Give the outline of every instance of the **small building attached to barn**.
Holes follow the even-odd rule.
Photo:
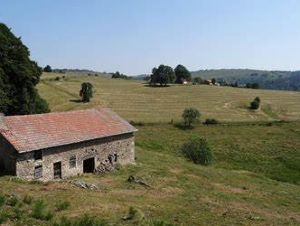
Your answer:
[[[112,170],[117,164],[124,165],[134,162],[134,134],[137,130],[131,125],[109,109],[104,108],[102,109],[94,109],[65,112],[18,116],[0,116],[0,171],[8,174],[15,175],[21,178],[30,179],[51,180],[65,178],[91,172],[102,172]]]

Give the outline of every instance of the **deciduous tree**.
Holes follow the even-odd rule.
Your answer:
[[[90,102],[90,100],[93,96],[93,88],[92,84],[88,82],[85,82],[81,84],[81,88],[80,93],[79,93],[82,98],[82,102]]]
[[[158,83],[162,86],[164,85],[165,86],[169,83],[173,83],[175,79],[175,74],[173,69],[169,66],[163,65],[161,65],[157,68],[153,68],[151,77],[150,84],[154,85]]]
[[[30,54],[28,49],[22,42],[20,38],[17,38],[5,24],[0,23],[0,98],[0,111],[7,115],[14,115],[33,114],[49,112],[49,110],[47,102],[39,96],[37,89],[35,87],[39,82],[42,71],[35,61],[30,60]]]
[[[50,65],[48,65],[42,70],[45,72],[52,72],[52,69]]]
[[[191,75],[189,71],[188,72],[187,68],[182,65],[177,65],[174,71],[175,71],[176,81],[176,83],[181,84],[184,80],[189,81],[191,81]]]
[[[198,120],[200,116],[200,112],[197,109],[193,108],[186,108],[183,113],[182,116],[182,117],[184,121],[184,125],[187,127],[191,127],[192,123],[193,123]]]

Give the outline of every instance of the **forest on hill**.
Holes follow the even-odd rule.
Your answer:
[[[225,81],[231,83],[236,82],[240,84],[255,83],[259,84],[260,88],[267,89],[283,90],[287,90],[300,91],[300,71],[268,71],[262,70],[240,69],[220,69],[218,70],[202,70],[191,72],[192,77],[200,77],[204,79],[210,79],[214,78],[220,81]]]

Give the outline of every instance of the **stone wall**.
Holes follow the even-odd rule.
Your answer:
[[[42,150],[42,160],[35,160],[34,156],[34,152],[31,152],[20,154],[17,160],[16,168],[17,176],[27,179],[34,179],[34,170],[36,166],[42,165],[43,176],[40,180],[54,180],[54,163],[61,162],[61,166],[62,178],[66,178],[71,176],[75,176],[83,173],[83,161],[90,158],[94,158],[95,170],[103,171],[103,169],[112,169],[117,164],[123,165],[134,162],[134,135],[131,133],[101,139],[73,144],[57,147]],[[76,156],[76,167],[72,168],[70,166],[70,158]]]
[[[14,148],[10,145],[4,137],[0,134],[0,172],[4,174],[8,174],[15,175],[16,173],[16,157],[17,153]]]

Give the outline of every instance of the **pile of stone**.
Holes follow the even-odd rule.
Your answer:
[[[94,190],[98,190],[98,186],[97,186],[94,184],[89,183],[82,181],[76,181],[72,183],[77,187],[84,189]]]
[[[95,170],[96,173],[103,173],[110,172],[114,170],[114,165],[110,164],[111,163],[104,162],[104,163],[102,162]]]
[[[142,185],[146,187],[151,187],[150,185],[143,181],[143,180],[132,175],[130,175],[127,180],[128,182],[132,183],[136,183]]]

